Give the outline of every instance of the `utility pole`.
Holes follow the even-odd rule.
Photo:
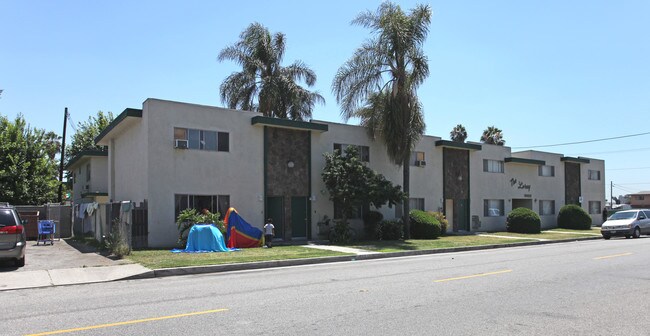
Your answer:
[[[63,203],[62,197],[63,187],[63,174],[64,166],[65,150],[66,130],[68,114],[68,109],[67,106],[64,110],[63,132],[62,141],[61,154],[60,159],[59,184],[58,195],[58,199],[59,205]]]
[[[610,181],[610,208],[613,208],[614,203],[613,188],[613,181]]]

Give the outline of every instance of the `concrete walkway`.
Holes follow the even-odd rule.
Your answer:
[[[303,247],[312,248],[316,249],[327,250],[346,253],[350,253],[358,255],[376,254],[382,252],[371,251],[353,248],[341,246],[329,245],[307,244],[309,245],[303,245]]]

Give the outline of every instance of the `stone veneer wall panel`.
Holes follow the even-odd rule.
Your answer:
[[[576,163],[565,162],[565,204],[575,204],[579,205],[579,198],[581,194],[580,175],[580,165]]]
[[[267,151],[266,155],[267,159],[265,170],[266,170],[266,196],[282,196],[284,200],[284,229],[283,236],[285,240],[291,239],[291,196],[309,197],[310,137],[310,131],[304,131],[267,127],[266,137],[265,139]],[[294,167],[289,169],[288,165],[289,160],[294,163]]]

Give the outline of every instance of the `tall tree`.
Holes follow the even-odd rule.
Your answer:
[[[72,138],[70,145],[66,147],[66,161],[68,161],[84,150],[105,150],[104,146],[99,146],[95,145],[95,139],[114,119],[112,112],[105,113],[101,111],[98,111],[97,115],[88,117],[87,121],[79,122],[76,127],[76,131]]]
[[[337,150],[333,153],[324,153],[326,163],[321,175],[324,183],[330,194],[330,200],[336,203],[341,208],[341,221],[347,226],[347,220],[354,210],[368,204],[378,208],[387,203],[391,206],[404,201],[405,195],[402,191],[400,186],[395,186],[382,175],[377,173],[367,166],[359,159],[358,150],[355,146],[348,146],[343,153]]]
[[[297,83],[303,80],[308,87],[312,87],[316,82],[316,74],[301,61],[297,61],[286,67],[281,64],[284,56],[286,39],[284,34],[280,33],[271,34],[267,28],[258,23],[253,23],[240,34],[240,41],[222,50],[218,57],[218,61],[231,60],[242,66],[242,71],[233,73],[224,80],[220,87],[221,100],[230,108],[262,112],[264,116],[302,120],[310,118],[314,107],[316,103],[324,103],[324,98],[316,92],[311,92]]]
[[[341,113],[346,121],[354,117],[360,118],[362,125],[366,126],[370,136],[374,138],[378,136],[384,141],[389,159],[403,168],[403,189],[408,195],[410,180],[410,153],[424,132],[425,126],[422,107],[417,96],[417,89],[429,75],[428,61],[422,50],[422,46],[428,34],[431,15],[431,9],[425,5],[418,5],[407,14],[399,6],[389,2],[381,4],[376,12],[368,11],[357,16],[351,23],[370,29],[372,35],[338,71],[333,81],[332,89],[342,109]],[[406,237],[410,236],[409,207],[408,202],[403,202],[403,220],[405,225]]]
[[[501,130],[494,126],[490,126],[485,130],[484,130],[482,135],[480,139],[481,142],[486,144],[501,145],[501,146],[505,145],[505,140],[503,140],[503,135]]]
[[[454,127],[450,133],[450,139],[455,142],[457,142],[464,143],[467,138],[467,133],[465,127],[461,124],[459,124]]]
[[[0,200],[16,204],[39,205],[49,202],[55,201],[58,189],[57,172],[58,161],[49,158],[50,149],[45,131],[40,129],[33,129],[28,126],[22,115],[18,115],[13,122],[3,116],[0,116]]]

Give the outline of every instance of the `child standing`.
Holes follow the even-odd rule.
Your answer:
[[[268,217],[267,222],[264,226],[265,239],[266,247],[268,248],[272,248],[272,242],[274,235],[274,226],[272,223],[272,219]]]

